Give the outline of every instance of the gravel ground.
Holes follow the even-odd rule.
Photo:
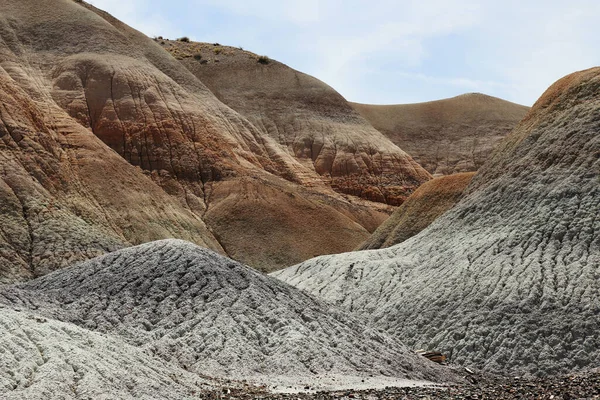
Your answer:
[[[364,390],[358,391],[348,390],[329,392],[282,394],[270,394],[260,388],[234,389],[223,389],[222,391],[206,393],[203,399],[320,399],[324,400],[335,399],[432,399],[541,399],[564,400],[587,399],[600,399],[600,370],[571,375],[543,378],[528,379],[522,378],[501,378],[476,374],[469,375],[472,384],[452,385],[443,388],[437,387],[407,387],[401,388],[389,387],[378,390]]]

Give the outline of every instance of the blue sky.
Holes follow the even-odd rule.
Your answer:
[[[600,65],[600,2],[596,0],[502,0],[261,0],[87,0],[149,36],[162,36],[174,39],[185,35],[194,40],[240,46],[255,53],[267,55],[296,69],[319,78],[337,90],[350,101],[378,104],[399,104],[433,100],[470,92],[481,92],[530,106],[550,84],[570,72]]]

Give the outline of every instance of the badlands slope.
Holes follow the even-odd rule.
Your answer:
[[[354,110],[340,94],[324,83],[274,60],[237,48],[215,44],[175,41],[158,39],[159,43],[205,84],[223,102],[247,118],[261,133],[262,137],[269,138],[279,144],[285,153],[296,160],[302,167],[296,179],[311,186],[326,184],[340,192],[387,204],[398,205],[418,186],[430,178],[429,174],[409,156],[374,128]]]
[[[26,382],[31,381],[48,391],[53,384],[51,366],[64,364],[65,376],[78,376],[90,385],[101,379],[103,386],[112,374],[104,378],[102,369],[122,360],[121,370],[143,355],[129,379],[133,382],[132,393],[140,389],[136,386],[155,378],[155,385],[166,391],[163,381],[176,369],[186,371],[180,384],[188,389],[190,373],[240,380],[245,379],[270,386],[283,383],[296,386],[308,381],[311,386],[325,388],[345,379],[354,385],[365,379],[375,381],[380,377],[390,385],[405,380],[456,381],[456,376],[410,350],[398,341],[365,326],[363,322],[334,307],[266,275],[191,243],[177,240],[164,240],[121,250],[19,285],[0,287],[0,304],[22,313],[1,311],[0,329],[25,321],[25,325],[15,331],[16,345],[5,337],[0,343],[0,350],[3,354],[0,375],[7,383],[0,391],[29,390]],[[135,374],[146,369],[152,372],[145,380]],[[109,351],[106,360],[99,362],[97,358],[105,348]],[[36,345],[42,358],[37,367]],[[52,342],[51,337],[62,340],[60,346]],[[74,349],[66,360],[61,359],[70,349]],[[169,363],[170,367],[162,369],[159,362]],[[66,393],[68,381],[59,390]],[[122,349],[123,359],[119,360],[118,349]],[[125,385],[124,380],[114,385]],[[25,359],[22,353],[31,354]]]
[[[5,0],[0,6],[0,159],[0,283],[28,279],[122,247],[170,237],[188,240],[267,270],[291,265],[316,255],[349,250],[363,241],[388,215],[390,206],[336,193],[329,181],[311,170],[310,179],[305,179],[307,167],[261,128],[220,101],[198,78],[156,43],[107,14],[83,2],[56,0],[51,2]],[[430,176],[395,146],[390,154],[380,166],[388,176],[402,176],[403,183],[394,182],[391,186],[406,194]],[[353,163],[365,159],[359,176],[367,182],[382,175],[380,170],[363,168],[369,157],[357,150]],[[341,151],[331,160],[338,180],[351,179],[339,166],[346,165],[346,152]],[[348,107],[348,112],[372,137],[375,142],[388,143]],[[348,123],[348,133],[357,125]],[[287,237],[289,242],[273,239]]]
[[[477,93],[470,93],[447,99],[422,103],[395,105],[371,105],[351,103],[354,108],[377,129],[406,151],[430,173],[447,175],[453,173],[475,171],[485,162],[498,142],[509,133],[526,114],[530,108],[497,98]]]
[[[177,399],[188,398],[201,391],[216,388],[216,383],[182,369],[114,337],[108,337],[73,325],[42,317],[32,312],[1,305],[0,310],[0,397],[7,400],[38,399],[82,399],[95,398],[133,399],[146,398]]]
[[[363,250],[385,248],[402,242],[419,233],[456,204],[462,197],[464,191],[474,176],[475,172],[467,172],[436,178],[423,184],[382,224],[376,230],[357,250]]]
[[[457,205],[419,234],[392,248],[316,258],[275,274],[280,279],[363,316],[369,316],[373,327],[382,328],[406,341],[409,346],[443,350],[456,362],[494,372],[517,374],[550,374],[596,367],[600,364],[600,300],[600,104],[600,67],[568,75],[550,87],[516,128],[498,147],[494,155],[480,170]]]

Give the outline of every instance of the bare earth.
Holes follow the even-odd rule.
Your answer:
[[[273,63],[265,66],[254,60],[253,68],[284,69],[279,86],[286,87],[285,73],[296,74],[309,83],[302,101],[331,102],[335,112],[320,135],[325,144],[314,163],[307,151],[291,151],[305,139],[280,142],[255,121],[222,103],[201,81],[157,43],[87,3],[64,0],[49,2],[7,0],[2,3],[0,18],[0,93],[3,99],[0,122],[0,283],[28,279],[88,258],[131,245],[171,237],[192,241],[269,272],[314,256],[350,250],[362,242],[392,212],[390,205],[400,202],[431,176],[366,122],[335,92],[318,81]],[[364,147],[365,138],[352,153],[340,144],[364,136],[374,147],[374,154]],[[301,104],[296,104],[298,111],[294,124],[312,126],[317,116],[301,112]]]
[[[415,348],[437,349],[446,353],[453,362],[491,372],[515,375],[544,375],[564,373],[596,367],[600,364],[598,278],[600,259],[600,138],[598,124],[600,113],[600,67],[567,76],[550,87],[519,125],[498,147],[494,155],[477,173],[459,203],[419,234],[393,247],[317,258],[274,274],[280,279],[355,313],[370,318],[372,325],[397,335]]]
[[[488,158],[499,141],[507,135],[527,113],[530,108],[497,98],[477,93],[470,93],[447,99],[415,104],[389,105],[371,105],[352,103],[354,108],[377,129],[406,151],[430,173],[436,175],[446,175],[454,173],[476,171]]]
[[[368,238],[357,250],[375,249],[389,247],[402,242],[419,233],[456,204],[460,199],[475,173],[467,172],[436,178],[422,185]]]

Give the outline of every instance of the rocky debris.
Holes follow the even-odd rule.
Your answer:
[[[261,65],[256,54],[234,47],[202,43],[163,40],[158,42],[206,85],[223,102],[247,118],[260,131],[261,136],[276,142],[286,155],[297,162],[294,179],[309,185],[326,185],[338,192],[392,205],[399,205],[421,184],[430,179],[430,175],[407,154],[374,128],[352,108],[340,94],[324,83],[274,60]]]
[[[513,375],[537,375],[567,373],[600,365],[599,304],[596,294],[600,289],[598,270],[600,263],[600,125],[600,67],[570,75],[557,82],[540,98],[528,115],[499,146],[494,156],[479,170],[459,203],[419,234],[394,247],[316,258],[273,275],[286,282],[371,320],[371,325],[396,335],[413,348],[433,348],[441,351],[457,364]]]
[[[186,370],[216,377],[246,379],[265,384],[286,379],[289,384],[315,380],[326,375],[369,376],[442,382],[460,380],[453,372],[428,361],[406,348],[402,343],[372,329],[366,329],[362,321],[345,316],[343,312],[273,278],[269,277],[206,249],[179,240],[165,240],[120,250],[17,286],[0,288],[0,303],[35,311],[36,315],[71,323],[83,328],[112,335]]]
[[[447,99],[423,103],[396,105],[371,105],[351,103],[354,108],[377,129],[406,151],[429,172],[436,175],[447,175],[462,172],[476,171],[491,154],[494,148],[517,124],[528,112],[530,108],[497,98],[477,93],[470,93]]]
[[[291,394],[281,393],[273,394],[257,388],[252,389],[248,388],[228,390],[225,394],[221,391],[214,390],[203,393],[203,398],[212,399],[295,399],[307,399],[326,400],[341,399],[345,400],[354,399],[373,400],[377,399],[428,400],[460,400],[493,399],[507,400],[526,399],[555,400],[600,399],[600,374],[596,371],[589,371],[582,374],[532,379],[518,378],[496,378],[488,376],[478,375],[476,383],[431,387],[388,387],[381,389],[357,390],[348,390],[308,393],[295,393]]]
[[[443,363],[447,360],[447,356],[438,351],[429,351],[421,349],[416,351],[416,353],[430,360],[439,364]]]
[[[469,172],[436,178],[423,184],[382,224],[378,228],[366,241],[359,246],[357,250],[378,249],[392,246],[402,242],[419,233],[456,204],[462,197],[464,191],[467,187],[475,173]]]

